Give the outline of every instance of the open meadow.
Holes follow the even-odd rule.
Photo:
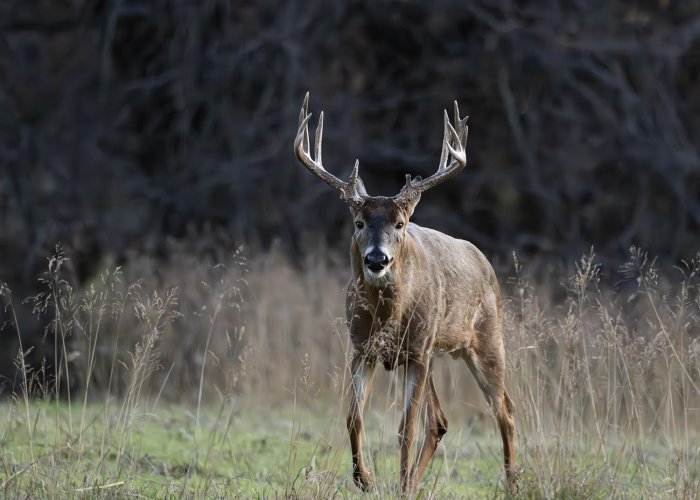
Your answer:
[[[28,301],[45,328],[45,357],[59,362],[40,364],[21,345],[20,301],[4,286],[4,335],[17,338],[15,381],[6,381],[0,419],[0,490],[5,498],[128,497],[364,497],[352,482],[349,445],[345,430],[349,348],[342,317],[344,279],[343,258],[328,257],[322,248],[309,252],[309,261],[297,266],[277,251],[252,256],[241,250],[228,254],[178,246],[164,264],[137,257],[121,268],[109,266],[84,289],[73,288],[70,260],[58,249],[41,278],[43,291]],[[516,405],[519,498],[697,498],[700,494],[700,412],[699,265],[697,259],[678,269],[657,270],[653,259],[634,248],[625,267],[609,270],[599,265],[593,252],[581,258],[569,271],[538,269],[539,282],[516,260],[499,272],[506,302],[507,385]],[[436,382],[450,424],[416,496],[423,498],[507,498],[497,426],[464,363],[445,357],[434,363]],[[367,451],[375,481],[370,497],[384,498],[398,495],[398,428],[402,406],[402,374],[380,370],[366,414]]]
[[[628,499],[700,499],[700,0],[497,1],[257,0],[0,0],[0,498],[395,498],[417,498]],[[376,374],[362,424],[359,414],[375,360]],[[346,323],[346,287],[353,271],[359,285],[347,295],[353,323]],[[348,329],[364,352],[354,358]],[[416,492],[413,484],[436,449]]]

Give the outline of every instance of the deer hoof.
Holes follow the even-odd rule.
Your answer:
[[[357,471],[353,474],[353,479],[356,485],[363,491],[368,492],[372,487],[372,478],[370,473],[366,469],[362,469]]]
[[[521,474],[525,472],[525,468],[515,468],[515,466],[512,470],[507,472],[507,484],[509,492],[511,496],[516,496],[519,491],[518,484],[518,480]]]

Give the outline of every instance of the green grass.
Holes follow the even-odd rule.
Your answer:
[[[195,412],[183,407],[164,406],[135,417],[127,437],[118,428],[118,405],[113,414],[105,414],[103,406],[88,406],[82,446],[77,435],[68,431],[68,407],[35,403],[30,405],[31,431],[26,426],[26,411],[20,405],[4,404],[1,408],[5,417],[0,429],[2,450],[0,457],[4,494],[10,496],[30,495],[60,497],[75,495],[123,495],[164,496],[186,493],[196,496],[305,496],[326,493],[354,496],[360,493],[350,479],[350,456],[345,438],[344,423],[332,411],[321,409],[266,408],[258,405],[235,410],[216,411],[208,408],[200,415],[200,429],[197,433]],[[455,493],[483,492],[499,474],[497,462],[476,448],[472,452],[438,456],[433,473],[426,483],[447,475],[439,471],[445,464],[460,488],[451,490]],[[368,426],[377,429],[369,434],[380,490],[396,489],[398,474],[398,447],[395,440],[382,435],[382,422],[378,415],[368,412]]]
[[[329,402],[325,405],[274,407],[241,404],[221,409],[206,408],[201,411],[199,431],[194,410],[178,406],[160,406],[146,413],[135,412],[128,428],[119,424],[119,406],[88,405],[81,438],[75,423],[71,434],[69,407],[47,403],[31,403],[28,409],[21,404],[4,403],[0,408],[4,417],[0,426],[0,493],[6,497],[159,497],[184,496],[199,497],[353,497],[362,495],[350,479],[350,453],[338,405]],[[522,467],[519,498],[590,498],[689,497],[678,491],[677,464],[690,458],[660,438],[643,443],[620,443],[602,452],[583,441],[566,446],[553,435],[544,446],[529,446],[527,437],[519,438],[519,462]],[[500,460],[500,439],[489,421],[470,426],[455,419],[420,486],[419,497],[505,498]],[[397,495],[398,451],[392,412],[385,413],[373,408],[367,411],[368,448],[377,487],[372,496],[381,497]],[[30,430],[27,425],[27,410],[31,420]],[[81,411],[73,409],[73,420]],[[694,481],[699,481],[696,467]]]

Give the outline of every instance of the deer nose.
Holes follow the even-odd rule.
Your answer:
[[[377,272],[382,270],[389,264],[390,260],[388,256],[381,252],[376,250],[369,253],[365,256],[364,261],[365,265],[372,271]]]

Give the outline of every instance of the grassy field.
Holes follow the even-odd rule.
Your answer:
[[[59,362],[36,365],[29,361],[36,348],[24,346],[18,303],[5,284],[0,289],[5,304],[2,333],[16,339],[15,363],[17,374],[9,396],[0,405],[0,495],[7,498],[158,497],[226,498],[245,497],[393,497],[398,495],[398,430],[402,403],[400,373],[380,371],[366,413],[366,452],[375,480],[375,490],[364,495],[352,484],[349,446],[345,428],[349,348],[342,321],[343,263],[318,258],[298,267],[273,252],[244,262],[239,252],[223,267],[219,256],[204,258],[197,248],[183,250],[166,263],[135,259],[125,268],[106,271],[79,289],[65,271],[66,257],[57,252],[41,282],[45,291],[28,300],[37,316],[45,321],[46,352]],[[617,271],[621,279],[615,287],[592,253],[583,257],[557,285],[532,282],[516,259],[503,282],[506,308],[504,331],[508,362],[507,386],[516,406],[516,441],[520,498],[699,498],[700,494],[700,264],[698,257],[665,276],[643,252],[632,248],[629,262]],[[500,440],[494,421],[464,363],[445,358],[436,361],[433,371],[450,426],[416,495],[422,498],[506,498]]]
[[[359,495],[350,478],[349,456],[342,420],[326,408],[273,408],[253,407],[202,412],[198,432],[195,416],[188,408],[164,407],[134,417],[129,430],[121,429],[117,411],[106,416],[102,407],[89,407],[84,434],[72,436],[68,430],[68,409],[59,406],[60,431],[56,425],[56,407],[33,404],[29,411],[33,422],[31,432],[24,425],[26,416],[8,404],[2,408],[7,416],[2,429],[2,466],[5,476],[3,484],[4,494],[9,497],[30,496],[53,497],[106,495],[163,496],[187,494],[199,497],[247,497]],[[496,493],[499,489],[499,459],[488,438],[473,430],[469,434],[471,445],[464,441],[465,433],[454,434],[436,461],[433,474],[425,481],[426,492],[456,495]],[[367,421],[376,431],[370,433],[379,496],[395,492],[397,475],[397,442],[381,432],[383,416],[374,412]]]
[[[7,498],[32,497],[60,498],[75,497],[155,497],[186,496],[207,498],[218,497],[346,497],[363,496],[350,480],[350,458],[342,415],[332,409],[337,405],[273,407],[241,402],[218,409],[206,408],[198,416],[189,408],[165,405],[132,414],[126,423],[118,405],[89,405],[83,421],[81,408],[73,412],[73,432],[69,408],[63,405],[32,403],[29,408],[7,403],[1,407],[4,416],[0,431],[0,471],[2,495]],[[589,436],[567,443],[554,434],[542,441],[520,436],[520,498],[641,498],[666,497],[695,498],[698,476],[685,492],[676,489],[683,475],[689,473],[687,450],[668,442],[664,436],[651,436],[644,441],[609,440],[604,444]],[[502,498],[506,496],[501,473],[500,443],[494,426],[485,422],[452,420],[453,430],[445,437],[417,496],[425,498]],[[395,436],[395,412],[373,408],[368,411],[368,446],[377,488],[370,496],[382,498],[397,495],[398,448]]]

